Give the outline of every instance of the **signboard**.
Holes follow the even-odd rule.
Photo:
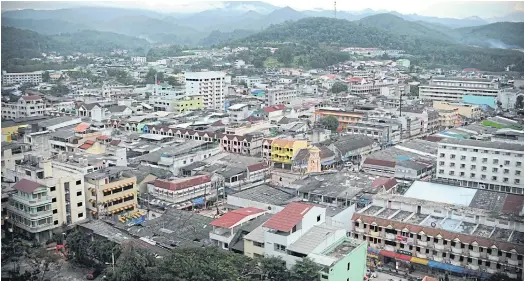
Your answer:
[[[413,238],[405,237],[406,236],[397,235],[397,241],[404,242],[409,244],[413,244],[414,240]]]
[[[397,252],[397,253],[409,256],[412,256],[412,253],[409,251],[399,249],[395,251]]]

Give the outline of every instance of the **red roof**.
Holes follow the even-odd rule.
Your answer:
[[[80,124],[76,126],[74,130],[77,132],[83,132],[87,130],[89,128],[90,124],[86,123],[80,123]]]
[[[41,100],[41,97],[37,95],[25,95],[27,96],[23,96],[22,99],[26,101],[30,101]]]
[[[87,143],[85,143],[83,144],[77,148],[81,149],[87,149],[91,147],[92,147],[93,144]]]
[[[211,177],[207,175],[202,175],[204,176],[199,176],[187,179],[180,180],[176,181],[172,181],[159,179],[156,179],[153,184],[157,187],[171,190],[171,191],[183,189],[203,184],[207,183],[211,181]]]
[[[263,111],[267,113],[268,113],[276,111],[283,110],[285,109],[285,105],[276,105],[272,106],[268,106],[263,108]]]
[[[244,219],[248,217],[257,214],[261,214],[267,211],[260,209],[252,207],[248,207],[240,209],[231,211],[216,219],[210,223],[211,225],[224,228],[231,228],[240,222]]]
[[[247,117],[249,118],[244,119],[244,121],[254,122],[264,120],[263,118],[259,118],[252,116]]]
[[[344,81],[349,82],[360,82],[364,79],[360,77],[350,77],[352,78],[348,78]]]
[[[96,142],[92,140],[88,140],[83,143],[85,144],[91,144],[91,145],[95,143]]]
[[[120,140],[113,140],[109,143],[112,145],[117,145],[122,141]]]
[[[387,190],[389,190],[393,187],[397,185],[397,182],[395,178],[394,177],[390,178],[383,177],[379,177],[372,182],[372,187],[374,188],[383,187]]]
[[[102,140],[107,140],[110,138],[108,136],[102,135],[100,136],[99,136],[95,139]]]
[[[425,140],[433,142],[440,142],[443,138],[444,137],[434,136],[427,136],[425,139]]]
[[[247,167],[249,172],[259,171],[260,170],[264,169],[268,167],[264,162],[259,163],[250,165]]]
[[[523,206],[524,202],[524,196],[513,194],[508,194],[504,202],[502,210],[505,213],[510,213],[518,215]]]
[[[15,184],[12,188],[16,190],[21,191],[27,193],[31,193],[35,191],[37,189],[42,186],[41,184],[25,179],[21,179],[20,181]]]
[[[213,123],[212,122],[212,126],[224,126],[225,124],[220,120],[217,121]]]
[[[364,163],[365,164],[377,166],[384,166],[394,168],[395,166],[395,162],[393,161],[381,160],[373,159],[369,159],[369,158],[365,160]]]
[[[263,226],[269,228],[285,232],[289,232],[301,221],[304,216],[313,206],[308,204],[297,202],[292,202],[286,206],[283,210],[278,213],[270,218]]]

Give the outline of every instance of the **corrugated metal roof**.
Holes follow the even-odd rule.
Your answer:
[[[291,231],[302,219],[307,212],[314,206],[311,205],[297,202],[293,202],[288,204],[284,209],[269,219],[263,226],[269,228],[276,230],[287,232]]]

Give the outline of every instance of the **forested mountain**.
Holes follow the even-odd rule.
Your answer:
[[[42,52],[48,52],[61,47],[57,45],[57,42],[48,36],[42,35],[32,31],[2,26],[1,47],[2,62],[14,58],[29,58],[40,57]]]
[[[246,37],[255,33],[256,32],[252,30],[239,29],[229,32],[222,32],[218,30],[216,30],[212,31],[209,35],[204,38],[200,40],[199,44],[204,46],[208,46],[220,44],[224,42],[232,41],[237,39],[241,39]]]
[[[512,22],[500,22],[481,26],[460,28],[455,30],[460,37],[464,39],[464,43],[495,48],[524,48],[524,22],[510,23]]]
[[[402,18],[392,14],[384,13],[386,14],[379,14],[366,17],[358,21],[359,24],[380,29],[385,30],[393,34],[405,36],[411,36],[424,37],[443,40],[451,42],[454,41],[454,38],[444,32],[439,31],[437,28],[431,28],[431,24],[424,25],[417,22],[408,21]]]
[[[373,47],[404,50],[409,54],[413,55],[423,63],[434,65],[452,65],[462,67],[473,67],[488,70],[502,71],[506,66],[514,65],[513,70],[524,71],[524,54],[521,52],[508,50],[480,48],[451,43],[447,40],[434,39],[422,36],[401,36],[384,30],[358,23],[330,18],[307,18],[294,22],[290,22],[271,27],[263,31],[250,36],[238,42],[240,44],[249,44],[254,46],[269,45],[288,42],[314,47],[330,46],[347,47],[353,46],[366,47]]]

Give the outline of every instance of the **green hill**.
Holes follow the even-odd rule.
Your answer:
[[[524,71],[524,54],[517,51],[481,48],[451,43],[449,40],[437,39],[421,35],[419,30],[419,35],[402,35],[386,30],[370,26],[361,22],[352,22],[330,18],[307,18],[293,22],[288,22],[274,26],[236,42],[253,46],[263,46],[281,44],[286,42],[318,48],[323,46],[350,47],[374,47],[388,49],[401,49],[414,56],[412,60],[424,65],[433,66],[450,66],[463,68],[470,67],[495,71],[503,71],[506,66],[513,65],[512,70],[519,71]],[[294,53],[295,57],[301,55]]]
[[[460,28],[454,30],[464,39],[463,42],[469,44],[497,48],[524,48],[524,22],[500,22],[481,26]]]

